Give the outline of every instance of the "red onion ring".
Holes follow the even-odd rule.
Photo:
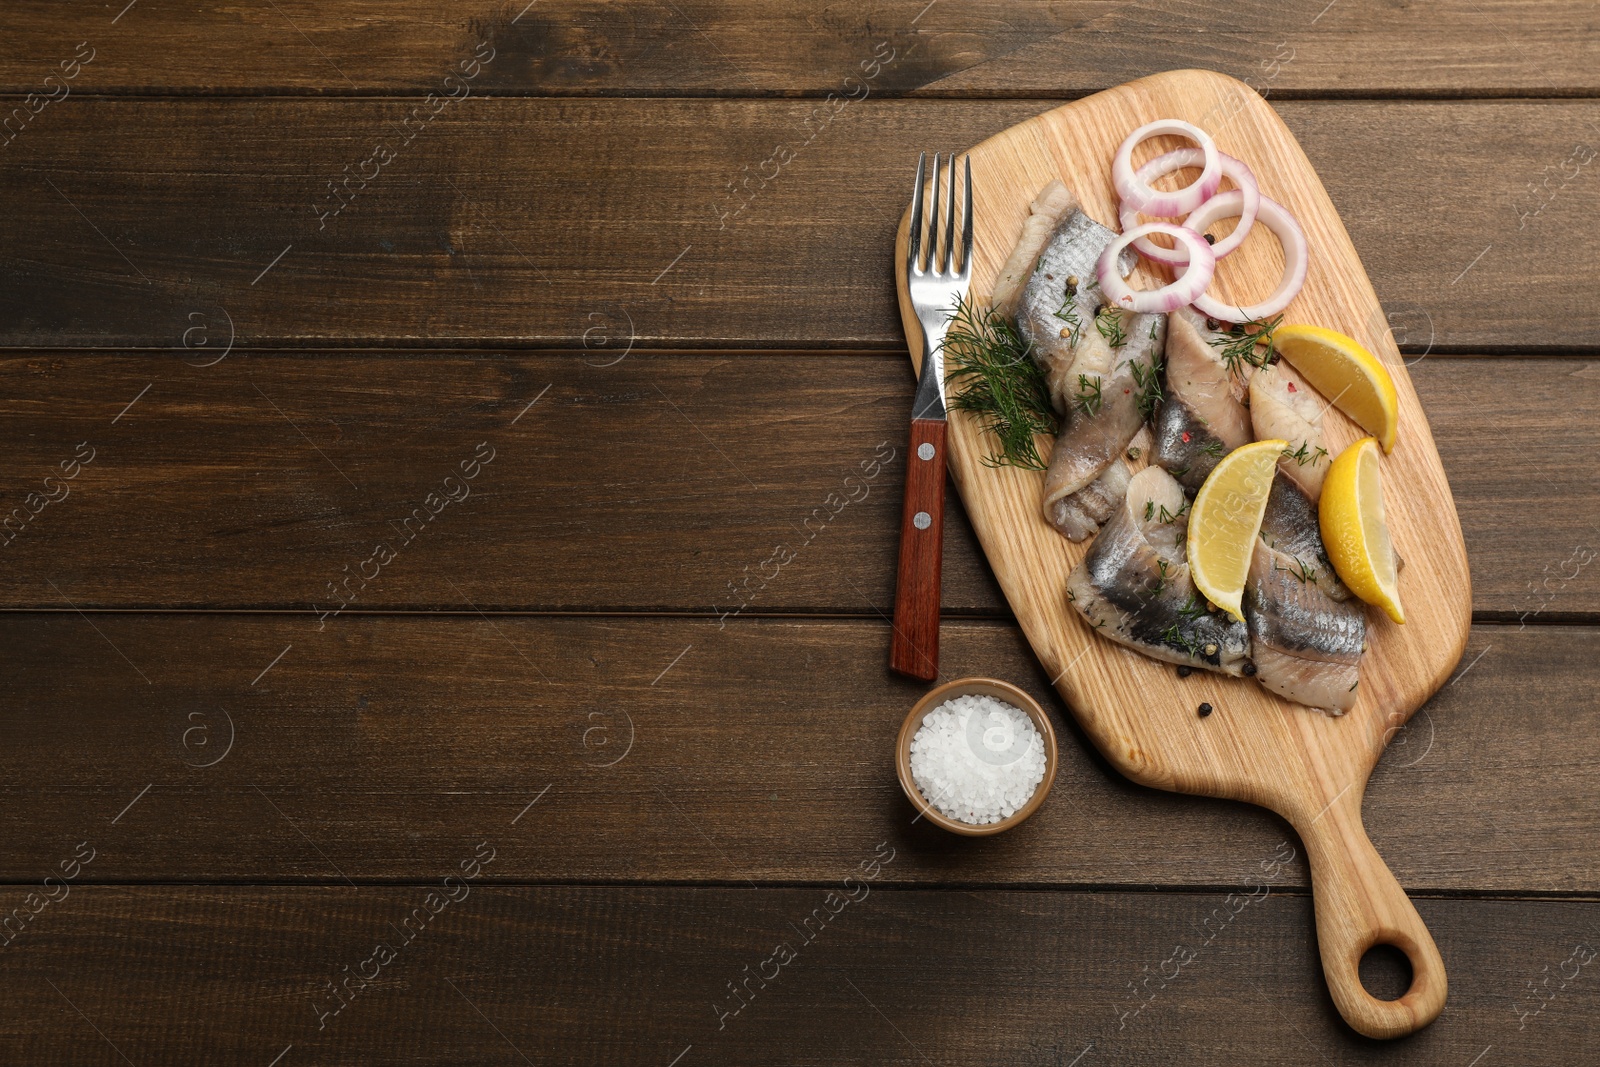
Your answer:
[[[1284,273],[1276,290],[1262,302],[1242,307],[1229,307],[1203,293],[1191,302],[1197,310],[1215,319],[1233,322],[1247,322],[1275,315],[1284,310],[1299,292],[1306,279],[1309,259],[1308,243],[1303,231],[1291,214],[1280,204],[1263,195],[1259,200],[1258,220],[1277,236],[1283,248],[1285,262]],[[1229,190],[1212,198],[1186,220],[1186,224],[1201,228],[1219,219],[1240,214],[1245,195],[1239,190]]]
[[[1164,313],[1198,301],[1214,275],[1215,258],[1210,245],[1195,231],[1172,223],[1151,222],[1130,229],[1108,244],[1099,257],[1096,268],[1102,291],[1114,306],[1140,313]],[[1171,283],[1154,290],[1134,291],[1117,271],[1117,259],[1122,250],[1134,241],[1151,233],[1161,233],[1172,237],[1187,248],[1188,256],[1181,275]]]
[[[1138,128],[1127,137],[1118,150],[1112,164],[1113,185],[1122,201],[1137,210],[1158,217],[1176,217],[1193,211],[1216,192],[1222,176],[1218,151],[1211,136],[1193,124],[1175,119],[1153,121]],[[1204,154],[1204,168],[1194,183],[1172,192],[1155,191],[1134,172],[1131,163],[1133,149],[1149,137],[1169,134],[1183,136],[1194,142]]]
[[[1239,214],[1240,222],[1228,236],[1212,245],[1216,259],[1220,260],[1241,245],[1256,219],[1261,193],[1252,172],[1240,159],[1218,152],[1221,174],[1232,181],[1243,194],[1243,210]],[[1203,154],[1199,148],[1177,149],[1153,159],[1139,168],[1135,176],[1146,183],[1178,169],[1202,165]],[[1181,249],[1160,247],[1146,238],[1139,238],[1132,246],[1142,254],[1155,261],[1171,264],[1186,262],[1186,255]],[[1136,224],[1139,211],[1125,202],[1120,207],[1120,224],[1125,230]],[[1215,218],[1196,224],[1192,215],[1183,224],[1201,233]],[[1194,210],[1198,213],[1205,210],[1209,200]],[[1216,218],[1232,217],[1224,212]]]

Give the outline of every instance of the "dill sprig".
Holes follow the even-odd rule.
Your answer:
[[[1185,605],[1179,609],[1180,616],[1192,621],[1207,615],[1208,611],[1206,602],[1197,597],[1194,593],[1190,593]]]
[[[1068,324],[1068,331],[1065,335],[1071,345],[1076,345],[1081,329],[1081,321],[1076,305],[1076,300],[1078,287],[1076,277],[1068,279],[1064,289],[1064,301],[1060,309],[1053,313],[1055,317]]]
[[[1186,499],[1176,512],[1172,512],[1164,505],[1159,506],[1159,521],[1163,523],[1170,523],[1182,516],[1189,510],[1191,502]],[[1150,521],[1157,516],[1157,506],[1154,500],[1146,500],[1144,515],[1145,521]]]
[[[1214,438],[1208,442],[1199,449],[1199,453],[1216,458],[1222,458],[1226,450],[1224,443],[1219,439]]]
[[[1160,594],[1165,588],[1171,576],[1171,569],[1166,559],[1157,556],[1158,577],[1153,587],[1150,591],[1152,597]]]
[[[952,395],[950,407],[977,415],[986,429],[997,437],[999,451],[983,459],[987,466],[1010,465],[1032,470],[1044,470],[1048,466],[1037,445],[1036,434],[1056,434],[1058,426],[1044,374],[1029,354],[1029,346],[1012,323],[991,309],[980,309],[963,299],[957,306],[944,341],[947,384],[960,390]]]
[[[1274,561],[1274,569],[1286,571],[1304,584],[1316,583],[1317,570],[1296,556],[1290,556],[1295,566],[1291,567],[1278,567]]]
[[[1270,362],[1273,354],[1271,343],[1272,335],[1282,322],[1283,314],[1268,319],[1260,319],[1230,326],[1223,336],[1210,340],[1209,344],[1219,349],[1218,354],[1230,372],[1240,373],[1242,363],[1259,368]]]
[[[1175,648],[1181,648],[1193,657],[1198,657],[1199,651],[1190,637],[1175,624],[1162,631],[1161,640],[1165,643]]]
[[[1172,512],[1167,509],[1165,505],[1161,505],[1159,511],[1159,521],[1166,523],[1170,523],[1183,516],[1189,509],[1192,503],[1186,497],[1184,501],[1176,512]]]
[[[1126,342],[1126,335],[1123,329],[1121,315],[1113,305],[1106,305],[1097,312],[1095,318],[1095,324],[1098,331],[1107,341],[1112,348],[1122,347]]]
[[[1158,355],[1151,364],[1136,360],[1129,365],[1138,390],[1138,407],[1142,419],[1148,420],[1165,398],[1161,383],[1162,373],[1162,360]]]
[[[1294,460],[1298,465],[1303,466],[1310,464],[1315,467],[1321,459],[1326,458],[1328,454],[1325,448],[1319,447],[1313,451],[1308,449],[1308,442],[1302,441],[1298,449],[1292,451],[1287,448],[1282,450],[1282,457],[1287,460]]]
[[[1078,392],[1075,397],[1076,405],[1083,414],[1091,417],[1099,413],[1103,403],[1102,390],[1102,379],[1098,376],[1078,374]]]

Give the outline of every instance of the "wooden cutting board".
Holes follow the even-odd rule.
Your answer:
[[[1312,251],[1308,278],[1284,320],[1322,325],[1353,336],[1383,360],[1395,380],[1401,411],[1398,443],[1381,465],[1390,530],[1404,563],[1399,582],[1409,621],[1402,627],[1371,609],[1356,706],[1335,719],[1275,697],[1248,678],[1232,679],[1201,671],[1181,680],[1174,668],[1097,637],[1064,598],[1067,575],[1089,547],[1066,542],[1041,517],[1042,473],[983,466],[994,445],[971,416],[951,413],[948,458],[952,475],[991,566],[1033,648],[1075,717],[1105,756],[1131,780],[1156,788],[1247,801],[1280,813],[1302,836],[1311,865],[1320,956],[1334,1001],[1349,1024],[1367,1036],[1391,1038],[1422,1028],[1439,1014],[1447,994],[1444,965],[1426,927],[1367,837],[1360,816],[1365,784],[1389,737],[1444,683],[1464,651],[1470,620],[1470,587],[1465,548],[1453,500],[1423,411],[1351,240],[1307,157],[1273,109],[1249,86],[1214,72],[1185,69],[1151,76],[1054,109],[971,148],[976,220],[972,297],[986,305],[995,276],[1017,240],[1030,201],[1051,179],[1062,178],[1092,216],[1118,231],[1109,161],[1128,132],[1155,118],[1183,118],[1211,132],[1221,150],[1247,162],[1265,194],[1284,204],[1303,225]],[[1282,258],[1276,239],[1259,226],[1241,248],[1220,264],[1210,292],[1231,304],[1258,300],[1277,286]],[[1361,986],[1357,965],[1368,947],[1393,944],[1410,958],[1414,983],[1397,1002],[1376,1000]],[[901,220],[895,258],[902,314],[914,362],[920,360],[921,329],[903,293],[907,219]],[[1333,456],[1364,433],[1335,410],[1324,420],[1328,447]],[[1136,163],[1181,142],[1158,138],[1135,152]],[[1144,265],[1144,287],[1167,280]],[[1202,700],[1217,709],[1206,719],[1196,714]]]

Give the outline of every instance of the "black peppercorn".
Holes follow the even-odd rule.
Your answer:
[[[1199,704],[1198,713],[1200,717],[1207,717],[1214,711],[1213,706],[1208,702]]]
[[[1257,671],[1256,665],[1252,662],[1247,661],[1243,667],[1243,671],[1246,676],[1252,676],[1256,675]]]
[[[1179,665],[1177,668],[1177,673],[1178,677],[1183,678],[1189,677],[1192,673],[1192,668],[1186,665]]]
[[[1216,239],[1210,234],[1206,232],[1203,236],[1208,245],[1214,245]]]
[[[1206,326],[1208,330],[1215,331],[1219,329],[1219,322],[1213,318],[1209,317],[1206,320]]]

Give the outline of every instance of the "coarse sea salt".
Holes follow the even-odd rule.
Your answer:
[[[994,824],[1008,817],[1025,805],[1043,779],[1046,767],[1044,740],[1025,711],[990,696],[969,695],[952,698],[926,714],[911,743],[910,763],[913,780],[925,799],[941,814],[969,825]]]

